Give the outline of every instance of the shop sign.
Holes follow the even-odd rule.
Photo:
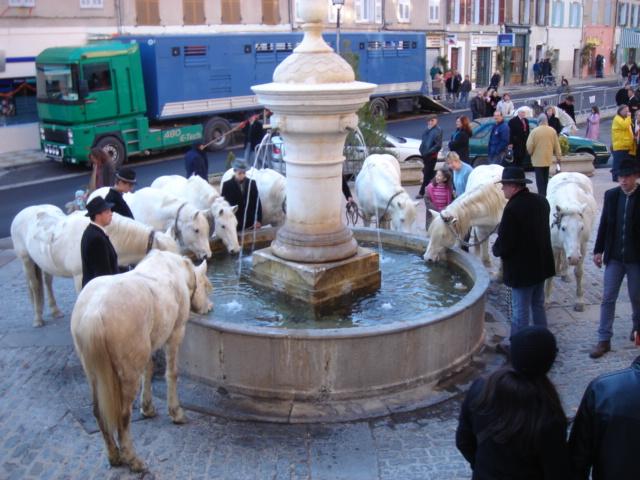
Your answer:
[[[493,47],[497,46],[497,38],[493,35],[471,35],[471,42],[473,47]]]
[[[427,48],[441,48],[442,46],[442,36],[434,35],[427,35],[426,40],[427,44]]]
[[[455,34],[448,34],[446,35],[447,41],[447,45],[456,45],[457,43],[457,35]]]
[[[498,34],[497,39],[497,46],[502,47],[513,47],[515,44],[515,34],[513,33],[508,33],[506,34]]]

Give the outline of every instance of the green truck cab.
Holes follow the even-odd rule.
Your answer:
[[[202,127],[200,123],[150,125],[147,109],[139,48],[136,43],[103,42],[77,47],[62,47],[45,49],[36,59],[37,103],[40,122],[40,135],[41,147],[46,156],[65,163],[78,164],[87,163],[90,150],[95,146],[110,154],[117,166],[123,165],[129,156],[188,145],[202,137]]]

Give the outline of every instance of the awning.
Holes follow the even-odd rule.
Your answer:
[[[640,48],[640,31],[633,29],[628,29],[624,28],[626,29],[622,29],[620,39],[620,48]]]

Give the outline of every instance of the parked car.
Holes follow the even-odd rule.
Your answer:
[[[473,133],[469,143],[470,159],[474,161],[479,158],[487,156],[489,137],[492,128],[495,124],[494,118],[483,118],[474,120],[471,124]],[[609,160],[610,154],[607,144],[582,137],[570,135],[566,135],[569,142],[569,149],[570,153],[590,153],[594,158],[594,165],[606,164]],[[538,125],[537,118],[527,118],[531,131]],[[522,166],[526,168],[531,166],[530,164]]]

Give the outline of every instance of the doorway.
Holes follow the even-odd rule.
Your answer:
[[[579,49],[574,49],[573,68],[573,77],[576,78],[580,75],[580,73],[581,67],[580,69],[581,61],[581,50]]]
[[[487,47],[477,48],[477,68],[476,85],[482,87],[487,87],[489,84],[491,73],[491,48]]]
[[[459,70],[459,48],[455,47],[450,48],[451,55],[449,67],[449,68],[453,70]]]
[[[510,75],[509,84],[518,84],[522,83],[523,79],[524,50],[522,47],[512,47],[511,49],[509,63],[510,61]]]

